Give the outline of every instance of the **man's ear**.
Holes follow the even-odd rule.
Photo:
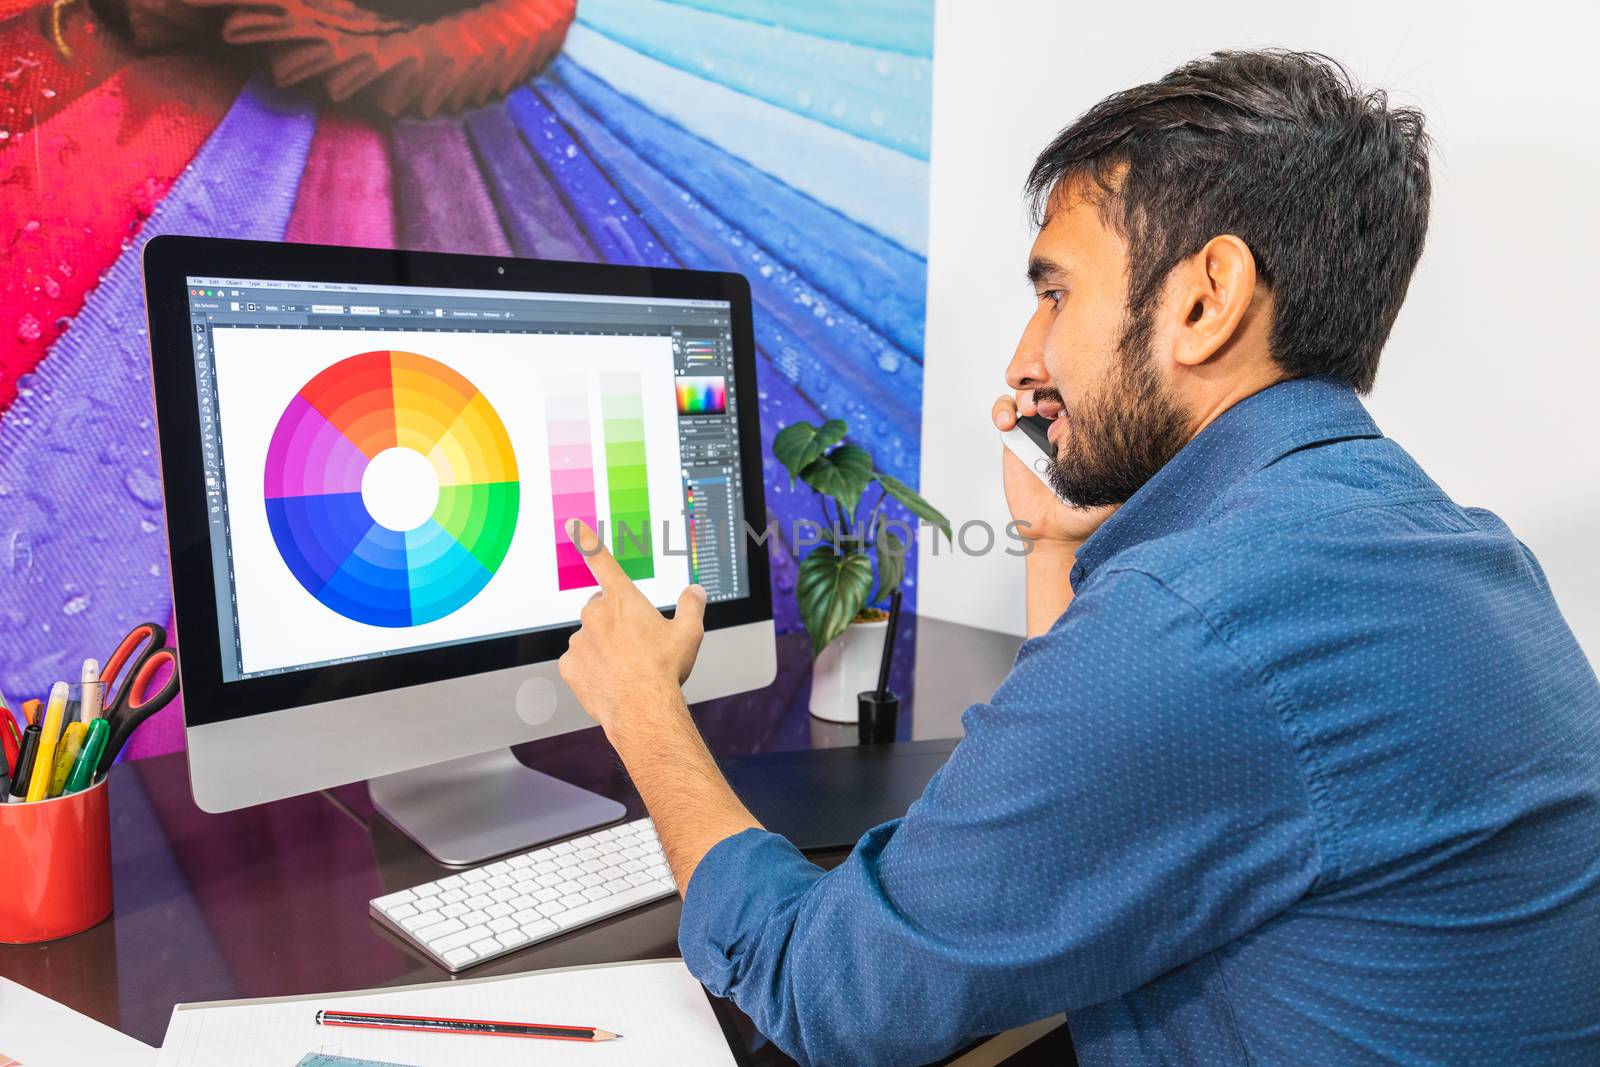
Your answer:
[[[1185,366],[1198,367],[1212,359],[1238,334],[1255,297],[1257,281],[1256,262],[1248,245],[1235,235],[1221,235],[1211,239],[1200,251],[1183,261],[1175,275],[1176,291],[1173,295],[1182,318],[1173,348],[1173,360]]]

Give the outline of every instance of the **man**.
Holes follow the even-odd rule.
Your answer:
[[[1059,503],[1007,453],[1007,499],[1035,541],[1026,563],[1028,639],[993,699],[966,711],[963,741],[905,818],[870,830],[843,865],[825,874],[750,818],[707,755],[678,691],[698,649],[703,594],[691,587],[666,621],[600,549],[590,559],[605,591],[586,607],[561,671],[619,751],[653,816],[685,900],[679,943],[691,971],[803,1063],[918,1063],[984,1035],[1065,1010],[1082,1064],[1600,1063],[1600,684],[1564,622],[1535,559],[1491,513],[1454,505],[1360,406],[1424,242],[1430,185],[1421,116],[1357,91],[1339,68],[1317,55],[1223,52],[1099,103],[1039,156],[1028,183],[1040,221],[1028,272],[1039,301],[1011,363],[994,422],[1009,429],[1019,410],[1051,417]]]

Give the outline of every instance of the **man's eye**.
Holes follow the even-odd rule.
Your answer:
[[[1064,296],[1064,290],[1060,289],[1051,289],[1042,291],[1035,294],[1040,301],[1047,300],[1054,304],[1059,305]]]

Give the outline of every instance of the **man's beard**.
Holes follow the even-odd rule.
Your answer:
[[[1136,313],[1119,343],[1118,365],[1094,393],[1068,408],[1063,401],[1062,416],[1070,422],[1048,475],[1056,493],[1082,509],[1124,503],[1184,447],[1188,440],[1188,418],[1176,399],[1167,393],[1152,360],[1153,317]],[[1054,388],[1035,391],[1035,399],[1062,399]]]

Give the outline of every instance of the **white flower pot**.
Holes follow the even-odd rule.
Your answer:
[[[887,619],[867,622],[852,622],[839,637],[824,647],[814,662],[809,707],[811,715],[831,722],[854,723],[858,720],[858,693],[875,687],[887,628]]]

